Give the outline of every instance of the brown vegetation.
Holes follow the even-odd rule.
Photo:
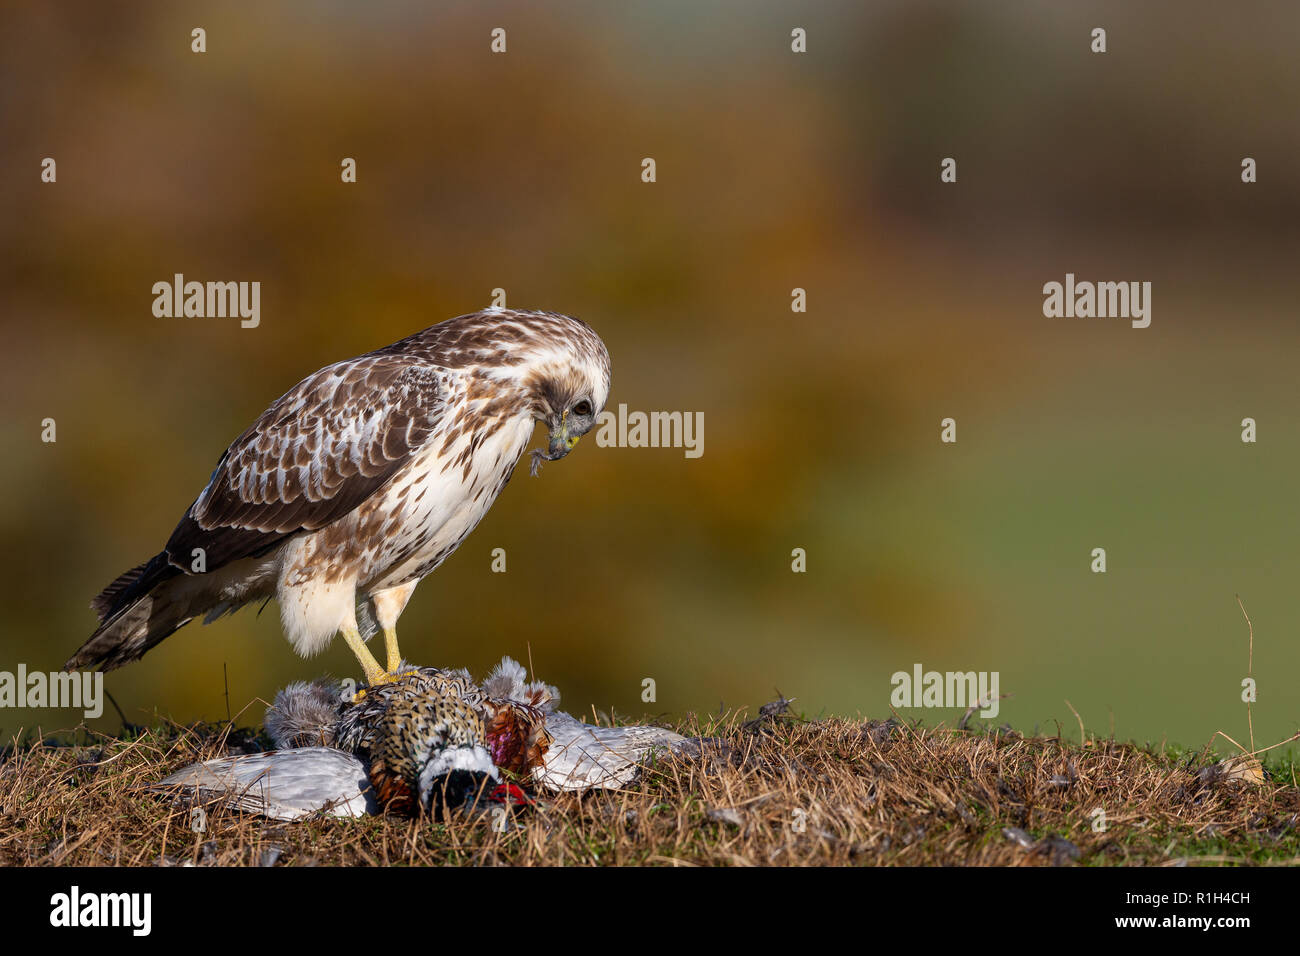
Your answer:
[[[689,718],[679,730],[704,737],[699,753],[659,759],[631,791],[542,796],[498,829],[488,813],[441,823],[393,818],[321,819],[286,825],[208,805],[206,831],[192,833],[190,807],[143,788],[189,762],[264,746],[260,734],[205,725],[147,730],[130,740],[104,739],[92,745],[10,747],[0,765],[0,864],[101,865],[659,864],[663,865],[918,864],[1028,865],[1295,862],[1300,856],[1300,795],[1289,767],[1274,766],[1267,777],[1226,771],[1206,753],[1178,755],[1095,738],[1082,746],[1058,737],[1027,737],[1007,730],[971,731],[903,725],[896,721],[800,720],[772,709],[754,721],[735,714],[708,720]],[[1098,807],[1105,814],[1105,828],[1094,827]]]

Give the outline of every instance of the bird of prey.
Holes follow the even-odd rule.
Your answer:
[[[546,450],[533,450],[533,474],[543,461],[562,458],[595,423],[610,393],[609,353],[598,335],[583,321],[555,313],[490,309],[445,321],[384,348],[318,370],[274,402],[221,456],[209,480],[157,556],[120,576],[92,602],[101,624],[64,667],[111,669],[132,661],[194,618],[205,614],[205,623],[249,603],[276,597],[287,638],[302,657],[321,652],[339,632],[356,656],[371,687],[390,681],[402,666],[395,626],[418,581],[440,565],[471,532],[506,485],[538,420],[550,431]],[[388,667],[383,669],[364,644],[377,629],[384,634]]]
[[[154,785],[154,789],[223,796],[231,807],[258,812],[279,819],[291,820],[322,811],[345,817],[382,812],[417,815],[422,809],[440,818],[451,810],[476,803],[480,797],[496,795],[500,774],[485,746],[483,722],[471,700],[477,689],[459,674],[426,674],[420,691],[389,700],[387,706],[372,712],[365,749],[355,753],[329,746],[311,746],[212,760],[186,768]]]

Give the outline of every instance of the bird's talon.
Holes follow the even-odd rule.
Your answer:
[[[413,669],[408,670],[404,669],[396,672],[380,671],[376,674],[367,676],[367,682],[358,689],[353,696],[352,700],[353,704],[361,702],[364,698],[368,689],[375,688],[383,685],[395,683],[409,674],[418,673]]]

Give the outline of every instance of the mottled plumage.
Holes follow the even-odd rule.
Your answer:
[[[497,767],[555,791],[621,787],[634,783],[646,754],[656,749],[678,752],[689,740],[675,732],[652,726],[598,727],[581,722],[556,709],[560,696],[557,688],[540,681],[528,682],[524,667],[505,656],[479,688],[473,685],[467,672],[418,667],[395,681],[368,690],[354,701],[337,683],[293,684],[279,691],[265,718],[266,729],[279,748],[325,741],[350,752],[368,753],[385,714],[395,703],[425,694],[447,679],[457,680],[458,694],[476,708],[484,723],[484,741]],[[314,704],[321,700],[334,702],[324,708]]]
[[[92,604],[102,623],[65,667],[111,669],[135,659],[196,616],[208,621],[251,602],[277,598],[285,632],[300,655],[316,654],[342,632],[373,685],[385,676],[361,641],[376,627],[385,633],[390,674],[398,668],[395,623],[419,580],[443,562],[475,527],[512,476],[538,420],[550,429],[546,459],[562,458],[594,424],[609,395],[610,371],[606,347],[586,323],[560,314],[493,309],[448,320],[377,351],[320,369],[272,404],[222,455],[208,483],[177,526],[162,552],[115,580]]]
[[[559,696],[555,688],[540,682],[528,682],[522,665],[505,656],[480,689],[465,670],[451,671],[428,667],[408,669],[393,681],[367,688],[355,697],[346,693],[340,684],[326,681],[291,684],[278,693],[265,718],[266,729],[278,748],[323,745],[366,756],[372,752],[389,712],[407,701],[445,694],[448,688],[473,708],[484,726],[483,739],[495,765],[501,770],[525,777],[542,764],[550,741],[545,722]]]
[[[413,815],[421,805],[425,808],[456,807],[486,793],[489,782],[495,783],[500,777],[484,744],[484,726],[475,707],[446,687],[439,693],[427,693],[394,702],[383,718],[370,756],[370,779],[381,807],[387,811]]]
[[[371,728],[367,750],[352,751],[317,745],[223,758],[193,765],[161,781],[155,788],[224,797],[228,806],[281,819],[295,819],[320,811],[346,816],[383,812],[416,815],[422,808],[437,815],[493,792],[500,776],[485,746],[483,722],[474,705],[459,693],[466,684],[459,678],[426,681],[421,692],[391,699]],[[302,695],[308,706],[293,713],[300,719],[325,702],[310,690],[311,685],[300,685],[288,695],[288,701]],[[302,729],[293,739],[309,739],[310,727]],[[321,727],[321,737],[329,736],[329,728]],[[284,691],[276,702],[285,705]]]
[[[363,692],[352,697],[340,692],[335,694],[340,700],[329,732],[336,746],[351,752],[368,753],[373,747],[385,718],[391,709],[403,701],[440,693],[443,688],[454,688],[456,694],[471,704],[482,722],[481,693],[466,671],[451,671],[430,667],[406,669],[396,680],[371,687],[362,687]],[[284,709],[291,701],[286,689],[278,694],[267,714],[269,733],[274,713]],[[273,741],[279,739],[272,733]]]
[[[467,800],[487,790],[494,801],[511,802],[526,799],[516,787],[489,784],[501,770],[555,792],[621,788],[634,784],[647,757],[654,752],[691,752],[699,742],[661,728],[648,726],[592,727],[554,709],[559,691],[539,681],[527,682],[523,667],[506,656],[479,688],[464,670],[410,669],[395,681],[369,688],[357,698],[333,682],[293,683],[280,691],[266,714],[266,729],[279,749],[265,754],[231,757],[194,765],[164,780],[157,787],[224,797],[228,806],[291,821],[322,810],[339,815],[417,811],[420,799],[436,813],[443,804]],[[475,768],[466,775],[456,775],[457,761]],[[437,775],[428,786],[421,786],[425,775]]]

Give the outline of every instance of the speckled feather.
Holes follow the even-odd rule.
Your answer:
[[[297,819],[322,809],[342,815],[382,812],[414,813],[421,790],[411,773],[433,754],[479,740],[485,745],[482,758],[550,790],[618,789],[635,783],[646,757],[654,751],[688,752],[699,743],[665,729],[651,726],[593,727],[555,710],[559,695],[555,688],[539,681],[527,682],[524,668],[506,656],[479,689],[465,672],[422,667],[403,675],[397,682],[371,688],[355,703],[336,682],[294,683],[281,690],[267,713],[266,728],[281,749],[267,754],[224,758],[190,767],[162,781],[160,788],[224,796],[230,806],[282,819]],[[330,747],[313,746],[316,741],[330,742]]]
[[[459,681],[445,681],[437,692],[394,699],[380,720],[370,752],[370,779],[380,804],[386,811],[411,814],[417,811],[420,797],[418,783],[421,771],[429,761],[432,752],[449,748],[468,748],[484,745],[484,728],[482,720],[474,706],[457,692]]]
[[[342,750],[366,754],[371,751],[387,716],[392,708],[407,701],[441,697],[450,693],[467,702],[478,713],[481,724],[482,693],[466,672],[425,667],[406,671],[396,681],[372,687],[362,687],[364,694],[357,700],[343,699],[337,708],[334,726],[324,730]],[[283,711],[286,705],[278,694],[272,709]]]
[[[484,724],[475,703],[463,693],[476,690],[472,683],[457,675],[428,674],[420,681],[421,693],[390,695],[365,710],[371,721],[364,726],[364,747],[348,750],[309,743],[314,739],[336,743],[337,711],[329,705],[339,699],[336,689],[322,683],[292,685],[282,690],[268,714],[268,729],[289,746],[265,753],[221,758],[185,768],[154,786],[181,793],[224,796],[229,807],[263,813],[278,819],[296,819],[320,811],[343,815],[385,812],[414,815],[429,802],[439,784],[455,771],[470,770],[484,785],[499,778],[484,744]],[[362,707],[348,707],[348,714],[356,714]]]
[[[545,721],[560,696],[555,688],[538,681],[528,683],[523,666],[505,656],[480,689],[465,670],[450,671],[427,667],[407,670],[396,681],[369,688],[355,702],[342,692],[340,684],[325,682],[292,684],[278,693],[266,716],[265,726],[278,747],[295,747],[325,741],[346,751],[365,755],[370,753],[390,710],[403,702],[453,693],[473,707],[484,725],[484,741],[497,767],[523,777],[542,764],[550,741]]]
[[[535,421],[582,394],[598,413],[608,396],[610,367],[606,347],[585,322],[555,313],[491,309],[442,322],[391,345],[318,370],[279,398],[223,452],[208,482],[157,556],[120,576],[92,602],[102,624],[65,667],[111,669],[135,659],[196,616],[211,619],[254,601],[276,596],[287,636],[303,656],[321,651],[339,629],[356,626],[356,604],[393,592],[398,615],[414,583],[441,564],[474,528],[503,489],[524,452]],[[205,570],[194,573],[195,552],[204,554]]]

